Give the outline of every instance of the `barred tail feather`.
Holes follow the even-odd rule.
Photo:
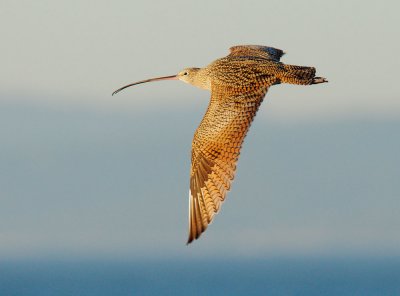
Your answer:
[[[328,81],[324,78],[320,77],[315,77],[316,71],[314,67],[299,66],[293,65],[284,65],[284,71],[281,72],[279,78],[281,83],[285,83],[301,85],[306,85],[322,83]]]

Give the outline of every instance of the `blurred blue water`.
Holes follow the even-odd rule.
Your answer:
[[[97,295],[203,295],[400,295],[400,258],[392,259],[326,258],[322,259],[310,258],[278,258],[276,259],[244,260],[198,260],[194,261],[184,260],[146,260],[124,262],[120,261],[50,261],[0,262],[0,295],[44,295]]]

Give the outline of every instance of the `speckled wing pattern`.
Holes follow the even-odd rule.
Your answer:
[[[192,145],[192,161],[189,196],[189,234],[188,243],[197,238],[204,232],[213,219],[214,215],[219,211],[233,180],[240,151],[243,141],[257,111],[267,91],[265,87],[245,92],[231,93],[217,89],[212,89],[212,97],[206,113],[195,133]]]

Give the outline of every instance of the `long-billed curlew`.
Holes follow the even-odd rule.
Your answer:
[[[175,75],[149,79],[129,84],[114,91],[113,95],[126,88],[137,84],[161,80],[180,80],[211,92],[211,98],[206,112],[194,135],[192,146],[189,198],[189,231],[188,244],[201,235],[212,221],[224,201],[233,181],[237,163],[244,138],[269,87],[276,84],[285,83],[303,85],[308,85],[328,82],[324,77],[315,77],[315,68],[283,64],[280,60],[284,53],[282,50],[271,47],[252,45],[242,45],[230,47],[230,54],[213,62],[205,68],[186,68]]]

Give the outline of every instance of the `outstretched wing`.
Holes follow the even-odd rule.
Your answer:
[[[212,87],[211,99],[206,113],[195,133],[192,145],[192,160],[189,197],[189,234],[188,243],[198,238],[211,222],[215,214],[219,211],[233,180],[240,151],[243,141],[257,111],[267,91],[267,87],[261,87],[248,90],[229,89]]]
[[[278,62],[283,55],[284,55],[284,51],[281,50],[273,47],[264,46],[256,45],[237,45],[239,46],[234,46],[230,48],[230,56],[238,56],[255,57],[259,57],[271,60]]]

